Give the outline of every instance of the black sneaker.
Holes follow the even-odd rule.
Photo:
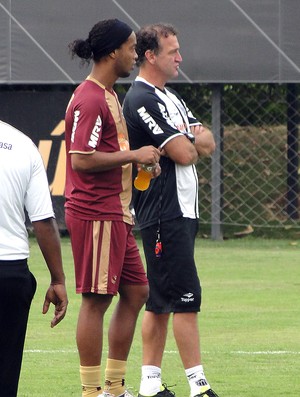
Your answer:
[[[164,389],[156,394],[152,396],[144,396],[140,394],[138,394],[138,397],[175,397],[175,393],[167,388],[166,384],[163,384]]]
[[[193,397],[219,397],[212,389],[208,389],[208,390],[199,394],[198,394],[195,396]]]

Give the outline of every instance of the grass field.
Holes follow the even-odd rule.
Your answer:
[[[300,242],[285,240],[271,240],[255,239],[250,236],[244,239],[221,242],[199,239],[196,245],[196,256],[203,289],[203,298],[202,311],[199,317],[199,324],[201,333],[202,357],[207,378],[221,397],[269,397],[285,395],[292,397],[300,397],[300,260]],[[52,312],[45,316],[41,314],[43,298],[49,281],[49,277],[35,241],[31,239],[31,251],[30,266],[38,281],[38,289],[32,305],[29,322],[19,389],[19,397],[50,397],[81,396],[78,369],[79,365],[75,341],[75,331],[80,298],[74,292],[74,277],[70,245],[68,238],[63,238],[62,244],[69,299],[68,313],[63,322],[53,329],[49,328]],[[173,337],[170,331],[163,363],[163,379],[176,393],[176,397],[189,397],[188,386]],[[130,391],[136,396],[139,387],[141,358],[140,316],[128,364],[127,384]],[[107,315],[106,330],[111,310]],[[104,358],[107,351],[105,346]]]

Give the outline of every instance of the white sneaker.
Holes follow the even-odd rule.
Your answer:
[[[104,392],[101,394],[97,396],[100,397],[115,397],[115,395],[111,394],[108,392]],[[135,397],[127,391],[124,391],[126,392],[122,395],[118,397]]]
[[[126,390],[123,396],[126,397],[135,397],[131,394]]]

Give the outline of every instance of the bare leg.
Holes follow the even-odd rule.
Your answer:
[[[163,314],[155,314],[152,312],[146,311],[144,315],[142,326],[143,352],[143,365],[152,365],[161,368],[162,361],[166,340],[168,328],[168,322],[170,315],[169,313]]]
[[[134,335],[137,318],[141,309],[148,297],[149,288],[148,285],[143,285],[139,286],[135,285],[122,285],[119,291],[120,297],[119,301],[112,316],[109,329],[109,349],[108,358],[126,361],[128,356]]]
[[[200,341],[198,326],[198,318],[197,313],[175,313],[173,317],[173,325],[174,335],[184,368],[187,369],[201,364]]]
[[[103,340],[103,321],[104,315],[112,300],[112,296],[108,295],[88,294],[83,294],[81,306],[78,318],[77,331],[76,340],[80,358],[80,364],[83,366],[95,366],[100,365],[101,361]]]

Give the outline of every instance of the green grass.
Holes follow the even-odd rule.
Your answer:
[[[196,256],[203,289],[203,302],[199,322],[201,334],[202,358],[207,378],[221,397],[268,397],[287,394],[291,397],[300,397],[300,307],[299,303],[300,281],[300,241],[272,240],[257,239],[249,236],[243,239],[220,242],[198,239],[196,246]],[[59,397],[72,396],[81,397],[78,371],[79,363],[76,350],[75,331],[80,298],[74,291],[74,277],[69,238],[63,238],[62,244],[69,299],[68,313],[63,322],[53,329],[49,328],[52,311],[44,317],[41,313],[43,298],[49,281],[49,277],[35,241],[31,239],[31,253],[30,266],[38,281],[38,290],[32,305],[29,322],[19,389],[19,397]],[[163,365],[163,379],[168,385],[172,385],[177,397],[189,397],[189,389],[171,330],[170,329]],[[140,378],[141,353],[140,316],[128,364],[127,384],[133,394],[137,394]],[[107,352],[107,343],[105,339],[104,360]],[[106,331],[111,310],[106,317]]]

